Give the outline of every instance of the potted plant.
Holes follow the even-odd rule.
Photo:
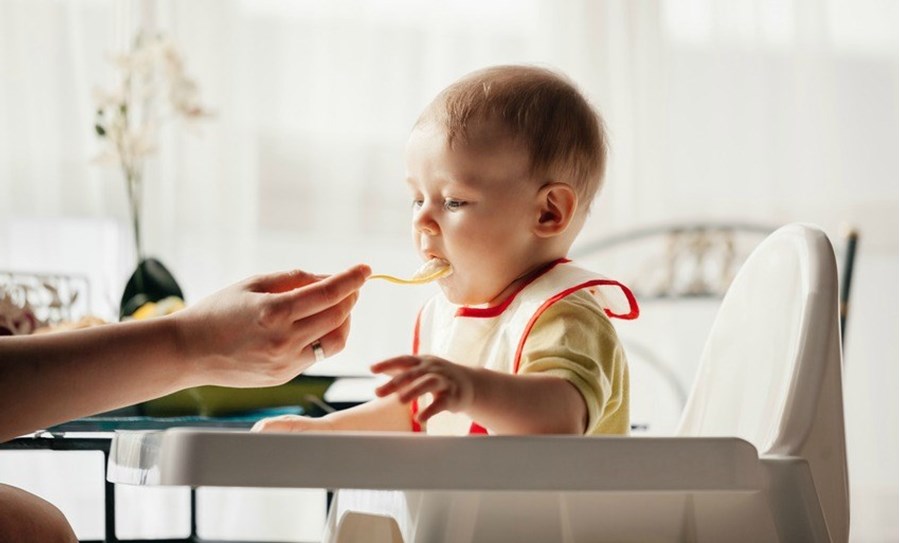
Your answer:
[[[175,279],[162,263],[146,256],[142,244],[142,203],[145,163],[156,151],[159,130],[163,124],[173,121],[195,121],[210,116],[209,111],[200,105],[197,86],[185,73],[183,60],[171,40],[160,34],[137,33],[130,51],[112,58],[117,74],[117,84],[111,89],[94,89],[96,112],[93,128],[103,147],[97,161],[119,167],[125,182],[137,260],[136,268],[126,285],[120,302],[120,320],[136,315],[164,314],[182,307],[183,294]]]

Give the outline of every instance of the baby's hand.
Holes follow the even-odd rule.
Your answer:
[[[423,423],[436,414],[442,411],[460,412],[469,409],[474,401],[477,373],[476,369],[453,363],[444,359],[427,355],[425,356],[403,356],[390,359],[375,364],[370,368],[373,373],[384,373],[393,375],[392,379],[375,390],[377,396],[382,397],[396,393],[401,403],[408,403],[425,393],[431,393],[434,401],[416,414],[417,422]]]
[[[251,429],[252,432],[293,432],[316,431],[326,431],[330,430],[328,422],[322,418],[317,418],[295,415],[282,415],[274,417],[262,419],[256,422]]]

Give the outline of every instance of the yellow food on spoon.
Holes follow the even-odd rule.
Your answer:
[[[372,275],[367,279],[381,279],[398,284],[424,284],[447,276],[452,273],[452,268],[448,262],[442,259],[432,258],[425,263],[411,278],[407,279],[397,277],[385,274],[378,274]]]

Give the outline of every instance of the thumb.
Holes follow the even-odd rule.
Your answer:
[[[251,279],[249,285],[251,290],[255,292],[276,293],[287,292],[310,284],[320,280],[327,276],[314,275],[299,269],[261,275],[255,277]]]

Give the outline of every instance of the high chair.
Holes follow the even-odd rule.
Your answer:
[[[798,224],[783,227],[769,236],[750,256],[726,294],[706,344],[691,395],[686,406],[677,434],[684,436],[737,436],[753,444],[760,451],[774,513],[785,528],[799,529],[792,500],[800,497],[793,478],[808,468],[814,485],[804,489],[821,507],[832,542],[844,542],[849,538],[849,501],[842,393],[841,348],[838,307],[838,283],[834,254],[826,235],[818,229]]]
[[[835,258],[830,243],[820,229],[791,224],[772,233],[749,257],[727,292],[711,332],[677,437],[488,436],[444,437],[397,434],[260,434],[182,429],[117,435],[111,447],[109,479],[119,483],[207,486],[259,486],[355,489],[336,492],[324,539],[337,542],[604,541],[647,541],[846,542],[850,528],[841,384],[841,357]]]

